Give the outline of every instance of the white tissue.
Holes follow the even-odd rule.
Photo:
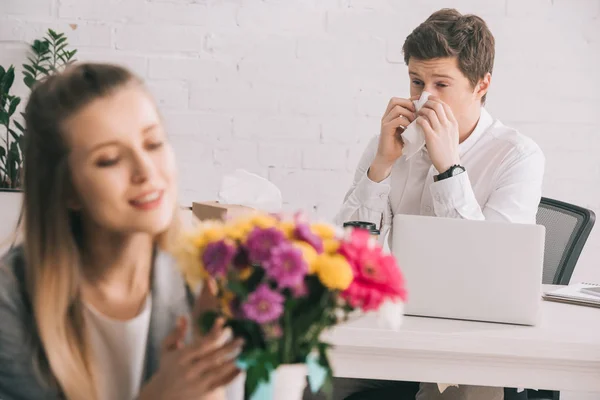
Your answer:
[[[386,300],[382,305],[378,311],[378,322],[379,326],[393,330],[398,331],[401,325],[403,320],[404,310],[404,303],[401,301],[393,302],[395,301]]]
[[[282,195],[280,190],[272,183],[266,179],[260,176],[241,169],[239,169],[223,177],[217,197],[218,203],[241,205],[254,208],[261,211],[272,213],[277,213],[281,211],[282,205]]]
[[[406,129],[402,134],[402,138],[404,142],[403,153],[406,157],[406,159],[410,159],[425,146],[425,136],[420,126],[418,126],[414,121],[408,125]],[[428,99],[431,93],[423,91],[419,99],[413,102],[417,112],[419,111]]]

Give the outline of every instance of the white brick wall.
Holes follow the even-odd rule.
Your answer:
[[[66,32],[84,60],[103,60],[126,64],[146,79],[163,112],[178,155],[183,202],[214,198],[221,174],[240,166],[269,177],[282,188],[287,207],[303,207],[325,217],[333,216],[351,180],[353,169],[368,139],[377,133],[380,115],[390,96],[406,96],[408,82],[400,48],[407,34],[437,8],[451,5],[463,12],[476,12],[487,20],[497,40],[497,58],[488,105],[494,115],[534,138],[545,151],[548,163],[544,194],[591,208],[600,214],[600,72],[600,0],[426,0],[415,2],[396,0],[220,0],[0,0],[0,64],[21,64],[28,42],[49,27]],[[600,221],[576,269],[575,278],[600,281]],[[26,93],[22,83],[18,82],[19,93]]]

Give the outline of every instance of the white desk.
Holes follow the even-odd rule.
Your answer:
[[[600,309],[543,301],[541,322],[537,327],[530,327],[415,317],[406,317],[399,332],[379,328],[373,316],[367,316],[333,330],[325,339],[336,346],[330,354],[336,376],[343,377],[483,385],[488,386],[540,388],[558,390],[600,392]]]

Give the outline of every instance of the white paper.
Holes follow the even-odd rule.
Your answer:
[[[258,210],[270,213],[277,213],[281,211],[282,205],[282,194],[278,187],[266,179],[260,176],[241,169],[239,169],[223,177],[217,197],[218,203],[241,205],[254,208]]]
[[[451,387],[459,387],[459,385],[455,384],[445,384],[439,383],[437,384],[439,392],[442,393],[448,388]]]
[[[425,145],[425,136],[420,126],[413,122],[408,125],[406,129],[402,134],[402,138],[404,142],[403,150],[403,154],[409,159],[419,152]],[[431,93],[423,91],[419,99],[413,102],[417,112],[421,109],[428,99]]]
[[[378,322],[380,326],[386,328],[398,331],[403,321],[404,309],[404,303],[401,301],[393,302],[395,301],[386,300],[381,306],[378,312]]]

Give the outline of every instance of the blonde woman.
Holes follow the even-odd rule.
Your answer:
[[[25,164],[22,244],[7,254],[0,265],[0,400],[38,399],[101,400],[203,399],[238,375],[233,359],[243,344],[236,340],[224,345],[218,338],[224,333],[221,322],[205,338],[190,332],[192,300],[172,260],[164,252],[176,227],[176,171],[174,157],[155,104],[139,79],[121,67],[99,64],[79,64],[35,86],[26,108]],[[195,307],[206,306],[200,300]]]

